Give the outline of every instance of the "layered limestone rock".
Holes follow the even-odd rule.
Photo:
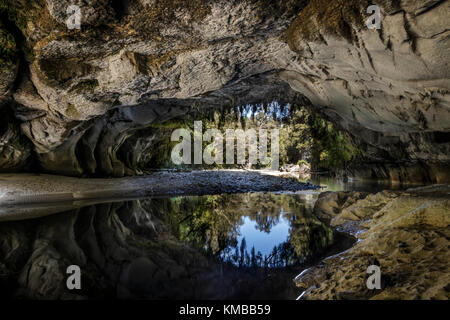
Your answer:
[[[238,0],[153,1],[133,0],[121,1],[91,0],[86,1],[40,0],[24,10],[21,1],[8,1],[14,19],[11,23],[21,32],[33,54],[22,61],[25,71],[20,73],[13,90],[1,88],[10,88],[15,68],[6,68],[9,75],[1,73],[0,94],[16,103],[16,115],[22,122],[22,132],[32,141],[42,170],[53,173],[121,176],[134,173],[135,169],[117,152],[123,143],[149,124],[166,120],[193,110],[278,100],[294,103],[312,104],[317,111],[326,115],[351,134],[369,158],[378,161],[399,161],[448,162],[450,145],[449,50],[449,1],[374,1],[381,7],[382,25],[381,30],[369,30],[363,22],[371,16],[366,11],[368,4],[364,1],[292,1]],[[66,25],[68,5],[78,4],[81,11],[81,30],[69,30]]]
[[[359,240],[356,245],[347,251],[324,260],[316,266],[305,271],[295,279],[298,287],[306,291],[301,298],[308,299],[445,299],[450,298],[449,287],[450,277],[448,263],[450,256],[448,251],[450,231],[450,201],[448,197],[450,186],[437,185],[425,188],[410,189],[405,192],[384,191],[374,194],[354,192],[322,193],[314,209],[316,215],[338,229],[355,235]],[[367,268],[371,265],[379,265],[381,272],[381,289],[367,289],[366,282],[368,277]]]
[[[382,11],[381,30],[370,30],[365,27],[365,19],[359,12],[370,5],[368,1],[336,1],[330,4],[326,1],[311,1],[286,33],[290,47],[303,58],[301,69],[284,73],[292,87],[307,96],[314,105],[323,107],[325,112],[364,142],[390,153],[392,158],[406,158],[429,160],[448,160],[449,96],[449,23],[448,14],[450,6],[449,1],[402,1],[398,2],[378,1]]]

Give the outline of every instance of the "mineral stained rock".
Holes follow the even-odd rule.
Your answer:
[[[317,265],[305,271],[295,279],[296,285],[304,291],[303,299],[449,299],[450,272],[448,263],[450,256],[448,249],[450,232],[450,201],[447,195],[450,189],[449,185],[437,185],[423,188],[409,189],[404,192],[385,191],[374,194],[356,192],[322,193],[314,209],[317,216],[340,230],[356,235],[359,241],[349,250],[326,259]],[[366,282],[368,277],[367,268],[371,265],[380,266],[381,276],[381,289],[367,289]]]
[[[153,1],[135,0],[118,1],[98,0],[78,1],[81,12],[81,29],[69,30],[66,25],[68,8],[74,1],[62,0],[17,1],[7,0],[0,8],[2,19],[9,22],[0,26],[1,60],[9,62],[0,66],[0,100],[14,102],[16,117],[22,122],[21,130],[33,143],[37,161],[44,172],[72,175],[97,175],[120,176],[133,173],[135,169],[117,152],[122,144],[152,122],[160,122],[183,114],[194,108],[210,108],[268,101],[276,99],[288,102],[310,104],[351,134],[369,158],[376,160],[438,162],[448,163],[450,155],[450,44],[449,23],[450,1],[429,0],[425,1],[373,1],[381,10],[381,29],[373,30],[366,27],[368,1],[342,0],[302,0],[292,1],[238,0]]]

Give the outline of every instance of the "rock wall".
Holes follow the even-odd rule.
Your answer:
[[[364,22],[368,17],[366,1],[344,1],[304,0],[290,1],[236,0],[155,1],[133,0],[122,1],[94,0],[83,1],[41,0],[34,2],[5,0],[7,5],[0,6],[2,17],[11,17],[0,29],[1,57],[9,60],[0,68],[0,100],[14,108],[16,117],[21,121],[21,131],[32,142],[41,171],[71,175],[121,175],[134,173],[135,168],[129,167],[116,155],[121,145],[139,129],[145,128],[149,123],[163,121],[193,110],[269,101],[279,99],[287,102],[309,104],[350,133],[365,152],[368,159],[376,161],[415,161],[448,163],[450,153],[449,38],[449,1],[375,1],[382,9],[382,29],[369,31]],[[66,26],[68,4],[79,3],[81,10],[81,30],[69,30]]]
[[[21,132],[20,128],[20,124],[15,118],[12,112],[8,107],[4,106],[5,107],[0,107],[0,111],[2,115],[0,122],[0,172],[6,171],[10,172],[19,171],[30,165],[30,160],[32,153],[32,145]]]
[[[450,60],[449,41],[449,13],[450,3],[446,1],[377,1],[382,8],[381,30],[370,30],[364,26],[364,19],[359,13],[369,6],[369,1],[334,1],[332,5],[325,1],[311,1],[286,32],[289,46],[303,58],[297,69],[284,72],[284,76],[294,89],[305,94],[314,105],[323,107],[323,111],[360,140],[385,151],[384,158],[399,159],[448,160],[449,150],[449,66]]]

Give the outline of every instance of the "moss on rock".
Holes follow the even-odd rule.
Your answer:
[[[9,67],[16,64],[18,59],[18,52],[15,40],[13,36],[6,30],[0,21],[0,66],[5,67]]]
[[[342,37],[348,40],[352,40],[353,31],[352,26],[362,26],[364,21],[364,10],[370,4],[365,0],[336,0],[332,1],[326,0],[311,0],[308,4],[300,13],[285,33],[285,38],[292,49],[297,50],[296,45],[299,40],[313,41],[322,40],[322,32]]]
[[[18,52],[22,51],[24,58],[31,62],[34,58],[34,52],[33,48],[35,43],[53,31],[56,30],[58,25],[51,16],[47,8],[44,0],[0,0],[0,16],[14,28],[17,34],[13,35],[24,39],[23,43],[17,45]]]
[[[181,28],[188,26],[195,22],[201,22],[211,11],[210,1],[206,0],[161,0],[155,2],[148,6],[143,7],[139,13],[130,17],[129,26],[145,38],[151,38],[156,39],[161,37],[160,29],[169,25],[174,25]],[[178,19],[179,13],[188,13],[186,20],[181,21]]]
[[[45,30],[49,31],[53,29],[56,24],[49,14],[44,0],[0,0],[0,13],[4,15],[21,30],[21,31],[25,36],[27,33],[28,23],[31,22],[41,27],[41,30]]]
[[[38,61],[36,65],[38,66],[42,79],[44,79],[50,83],[63,85],[67,82],[76,77],[79,77],[87,75],[94,71],[95,68],[89,64],[84,62],[81,59],[76,58],[72,59],[42,59]],[[96,83],[90,82],[84,84],[88,85],[84,88],[92,88]]]

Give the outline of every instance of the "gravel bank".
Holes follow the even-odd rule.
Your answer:
[[[264,171],[224,170],[214,170],[210,171],[202,171],[182,172],[166,171],[156,172],[148,176],[132,177],[113,179],[88,179],[36,174],[6,174],[0,175],[0,220],[9,219],[7,220],[30,218],[30,210],[36,213],[37,205],[41,208],[40,212],[48,212],[49,206],[53,207],[68,204],[69,208],[76,202],[81,205],[86,202],[108,200],[154,196],[202,195],[228,193],[261,192],[279,192],[283,191],[294,192],[302,190],[310,190],[319,189],[319,187],[292,179],[280,177],[276,172]],[[27,206],[33,209],[25,210]]]

